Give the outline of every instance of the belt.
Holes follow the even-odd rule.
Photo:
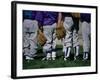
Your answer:
[[[24,32],[27,34],[31,34],[36,32]]]
[[[26,32],[26,34],[28,34],[30,36],[34,33],[36,32]]]

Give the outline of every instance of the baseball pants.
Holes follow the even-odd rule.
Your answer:
[[[37,45],[37,34],[38,26],[38,22],[35,20],[33,20],[25,19],[23,23],[23,49],[24,47],[23,51],[24,49],[24,54],[25,56],[34,57],[35,53],[36,53]]]
[[[43,32],[47,40],[45,45],[43,47],[43,51],[47,56],[48,57],[49,57],[51,56],[51,52],[53,55],[52,56],[52,57],[56,57],[55,52],[56,43],[55,41],[56,37],[55,33],[56,23],[53,23],[55,24],[43,26]],[[50,53],[50,54],[47,55],[47,53]],[[52,52],[53,52],[55,53],[53,53]]]
[[[90,46],[90,42],[89,37],[91,32],[89,31],[91,30],[90,27],[90,23],[84,21],[83,23],[82,21],[82,30],[83,42],[83,51],[85,52],[89,52]]]
[[[75,56],[78,56],[79,51],[78,53],[79,47],[78,34],[77,30],[71,28],[73,28],[74,27],[74,23],[72,17],[65,17],[64,22],[64,24],[63,24],[66,31],[66,35],[64,40],[64,44],[66,48],[65,51],[65,56],[66,58],[69,57],[71,50],[71,48],[72,46],[76,48]]]

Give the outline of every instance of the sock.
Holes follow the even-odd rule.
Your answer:
[[[83,57],[84,60],[87,60],[88,58],[88,52],[84,52]]]
[[[74,49],[75,53],[74,51],[76,57],[77,56],[79,55],[79,46],[77,46],[74,48],[75,50]]]
[[[65,58],[68,58],[70,56],[71,48],[72,47],[67,47],[66,51]]]
[[[66,50],[66,46],[63,46],[63,52],[67,51]]]
[[[55,60],[56,56],[56,52],[54,50],[52,53],[52,60]]]
[[[47,59],[48,61],[51,57],[51,53],[47,53]]]

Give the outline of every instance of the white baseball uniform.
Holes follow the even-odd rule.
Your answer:
[[[88,58],[88,55],[90,47],[90,38],[89,40],[90,36],[89,38],[90,34],[90,29],[91,31],[90,27],[90,23],[89,23],[85,21],[83,22],[82,23],[82,30],[83,42],[83,50],[84,54],[83,55],[83,59],[87,58],[86,59]],[[86,54],[85,55],[85,53],[86,53]]]
[[[91,30],[90,32],[91,29],[90,28],[91,24],[90,26],[91,20],[91,14],[87,13],[81,13],[81,18],[82,26],[82,30],[83,44],[83,59],[86,60],[87,60],[89,56],[88,56],[90,52],[90,51],[89,48],[90,50],[90,46],[91,36],[90,38]]]
[[[68,58],[70,56],[71,48],[73,46],[75,48],[75,57],[78,56],[79,53],[79,41],[78,41],[79,39],[78,39],[78,31],[74,28],[74,24],[76,24],[74,23],[72,16],[69,15],[64,17],[64,22],[63,24],[66,31],[66,36],[65,36],[64,43],[65,45],[64,46],[66,46],[64,47],[66,49],[64,51],[65,54],[64,55],[65,55],[65,57],[64,60],[66,60],[66,58]],[[66,13],[65,13],[66,14]],[[65,47],[66,47],[66,48]]]
[[[55,40],[56,36],[55,34],[57,19],[58,21],[57,17],[58,19],[58,13],[56,12],[52,12],[44,11],[43,14],[43,30],[44,34],[47,39],[46,43],[43,48],[43,52],[46,53],[47,60],[51,58],[52,56],[52,60],[55,60],[56,54],[55,50],[56,44]]]
[[[37,43],[37,34],[38,26],[38,22],[35,20],[25,19],[23,23],[23,31],[24,35],[23,33],[24,38],[23,36],[23,42],[24,54],[25,56],[34,57],[35,53],[36,53]]]
[[[53,23],[55,24],[43,26],[43,32],[47,40],[46,44],[43,46],[43,52],[46,53],[47,57],[50,57],[51,55],[52,50],[53,52],[53,48],[54,50],[56,46],[55,37],[55,33],[56,23]],[[56,57],[56,55],[52,55],[52,57]],[[47,54],[48,52],[48,56]],[[54,52],[54,54],[55,54],[55,53]]]

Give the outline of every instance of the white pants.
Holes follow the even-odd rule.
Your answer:
[[[66,35],[65,38],[64,43],[66,47],[71,47],[72,45],[72,31],[71,30],[73,23],[72,17],[65,17],[64,22],[63,24],[66,31]]]
[[[79,37],[78,33],[74,28],[73,33],[73,47],[79,46]]]
[[[54,24],[50,25],[43,26],[43,32],[46,38],[47,38],[47,42],[46,43],[43,47],[44,54],[45,52],[49,52],[50,51],[51,52],[54,48],[55,50],[56,44],[55,40],[56,38],[55,32],[56,24],[55,22]]]
[[[35,52],[36,54],[37,42],[37,34],[38,26],[38,22],[34,20],[32,20],[26,19],[25,21],[24,19],[23,26],[23,49],[24,47],[23,51],[25,56],[34,57]]]
[[[72,17],[65,17],[64,22],[64,24],[63,24],[66,31],[66,34],[64,43],[66,46],[67,47],[71,47],[73,44],[73,48],[74,47],[79,45],[78,36],[78,32],[75,30],[72,31],[72,27],[74,23],[72,19]]]
[[[85,52],[89,52],[90,44],[90,39],[89,41],[90,33],[91,33],[90,30],[91,30],[90,27],[90,23],[84,21],[83,23],[82,21],[82,31],[83,43],[83,51]]]

